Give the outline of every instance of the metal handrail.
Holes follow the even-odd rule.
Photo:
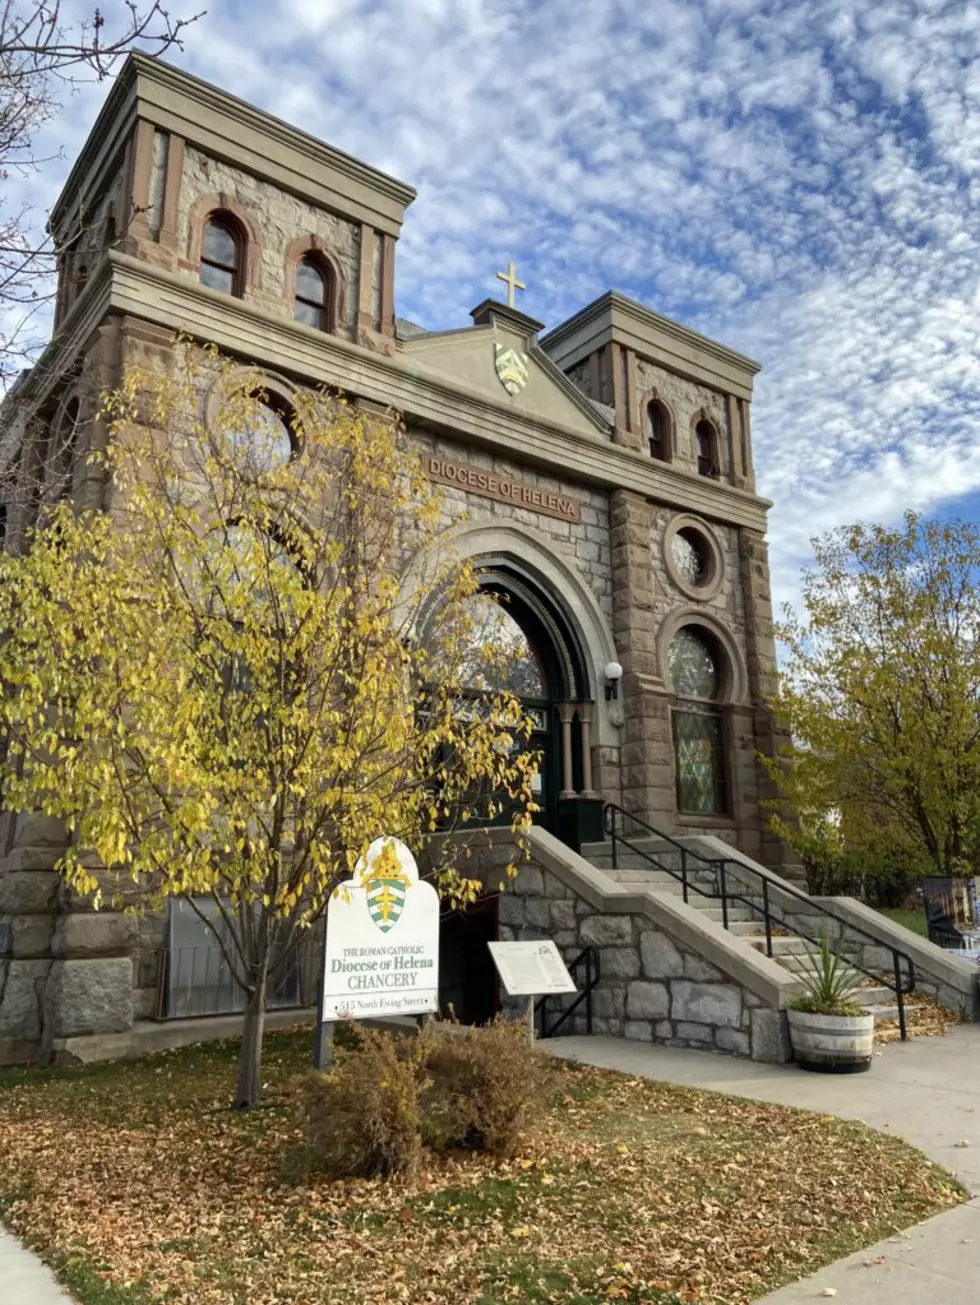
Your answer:
[[[540,1015],[540,1026],[539,1037],[543,1039],[554,1036],[560,1027],[578,1008],[584,1000],[586,1007],[586,1026],[588,1035],[592,1034],[592,993],[600,981],[601,973],[599,952],[594,948],[588,945],[572,960],[566,964],[571,974],[581,965],[585,965],[585,986],[577,995],[574,1001],[564,1010],[549,1028],[547,1024],[546,1005],[549,998],[545,996],[540,997],[534,1007],[534,1015]]]
[[[739,860],[705,856],[688,848],[650,823],[614,803],[606,803],[603,813],[603,829],[612,838],[612,868],[617,869],[617,842],[621,842],[633,853],[682,883],[683,899],[687,904],[690,890],[708,899],[721,901],[723,928],[729,928],[729,904],[738,904],[763,917],[767,956],[772,957],[772,925],[789,931],[809,942],[820,945],[821,939],[773,911],[770,899],[770,878],[764,871]],[[916,981],[914,961],[910,955],[836,913],[785,881],[773,887],[780,893],[806,904],[810,911],[828,919],[892,955],[892,978],[847,959],[851,967],[896,993],[901,1039],[907,1040],[907,1029],[904,996],[914,990]],[[676,870],[638,846],[616,828],[617,816],[626,818],[652,836],[676,848],[681,853],[681,870]],[[762,906],[746,894],[729,891],[727,867],[736,867],[738,873],[753,876],[761,882]],[[720,891],[707,891],[689,877],[688,859],[708,869]]]

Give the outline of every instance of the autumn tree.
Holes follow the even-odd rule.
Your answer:
[[[980,533],[969,524],[926,521],[910,512],[899,529],[854,525],[815,540],[816,567],[803,573],[804,620],[788,609],[780,634],[788,648],[778,705],[792,741],[784,756],[767,764],[782,794],[778,828],[812,862],[834,862],[877,874],[977,874],[980,861],[980,598],[977,585]]]
[[[477,674],[472,645],[485,614],[474,573],[440,544],[440,504],[397,420],[363,415],[323,391],[297,390],[287,414],[269,405],[260,374],[180,343],[169,376],[132,372],[106,402],[108,447],[92,457],[108,482],[104,508],[80,510],[65,500],[43,511],[24,555],[0,559],[0,617],[8,634],[0,649],[0,677],[7,687],[2,710],[10,741],[4,777],[8,805],[64,818],[72,839],[60,865],[71,887],[99,901],[126,890],[129,902],[159,908],[167,897],[182,897],[206,922],[216,913],[215,938],[247,1002],[235,1102],[250,1106],[259,1100],[263,1018],[269,989],[371,841],[384,832],[435,858],[432,874],[448,903],[472,901],[479,886],[452,857],[450,831],[472,818],[508,816],[519,833],[529,820],[533,758],[523,747],[531,730],[518,699],[504,689],[498,649],[487,646]]]
[[[138,47],[156,55],[181,46],[185,30],[195,17],[175,18],[159,0],[110,2],[100,8],[93,6],[87,19],[68,20],[60,0],[0,0],[0,178],[4,186],[0,198],[0,386],[8,382],[33,354],[38,342],[32,330],[51,295],[55,252],[50,234],[44,234],[44,215],[17,201],[14,181],[34,174],[53,159],[40,157],[35,144],[38,133],[56,115],[66,94],[71,95],[83,81],[108,79],[126,53]],[[79,229],[68,234],[69,241],[78,241],[85,233]]]

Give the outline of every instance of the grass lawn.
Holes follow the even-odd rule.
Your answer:
[[[878,912],[913,932],[927,937],[927,923],[924,909],[880,908]]]
[[[740,1303],[965,1199],[952,1177],[900,1141],[830,1117],[747,1102],[586,1068],[561,1066],[552,1108],[516,1158],[505,1162],[465,1152],[433,1159],[412,1181],[333,1181],[309,1175],[297,1186],[293,1080],[307,1067],[312,1038],[306,1029],[267,1037],[265,1108],[243,1115],[229,1112],[235,1045],[203,1045],[133,1061],[60,1071],[0,1071],[0,1217],[12,1231],[40,1252],[83,1305],[326,1305],[424,1305],[599,1305],[609,1302]]]

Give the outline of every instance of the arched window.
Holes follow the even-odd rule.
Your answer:
[[[321,261],[314,256],[308,254],[298,263],[296,271],[296,292],[294,304],[294,315],[296,320],[321,330],[329,330],[329,297],[330,279]]]
[[[499,598],[481,591],[468,600],[467,610],[472,626],[469,636],[469,646],[463,667],[463,678],[467,687],[477,690],[506,690],[521,698],[547,699],[548,695],[547,677],[538,654],[527,633]]]
[[[715,478],[720,475],[716,430],[709,421],[702,419],[696,425],[696,436],[698,467],[699,474]]]
[[[670,427],[669,416],[664,405],[657,400],[651,400],[647,406],[647,432],[649,453],[652,459],[668,461],[671,455],[670,444]]]
[[[240,296],[242,292],[242,275],[244,248],[244,241],[238,224],[229,215],[219,212],[213,214],[207,219],[202,241],[200,277],[203,284],[232,295]]]
[[[727,811],[724,723],[719,703],[722,691],[722,663],[717,643],[706,633],[691,627],[682,627],[674,637],[668,652],[668,669],[674,695],[672,718],[678,812],[685,814],[718,815]]]

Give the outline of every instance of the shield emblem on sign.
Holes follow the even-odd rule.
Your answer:
[[[526,357],[515,349],[495,343],[495,366],[498,377],[509,394],[514,395],[523,389],[527,382],[529,375]]]
[[[400,878],[381,878],[370,880],[366,887],[366,900],[372,920],[383,933],[387,933],[397,922],[401,915],[405,905],[406,885]]]

